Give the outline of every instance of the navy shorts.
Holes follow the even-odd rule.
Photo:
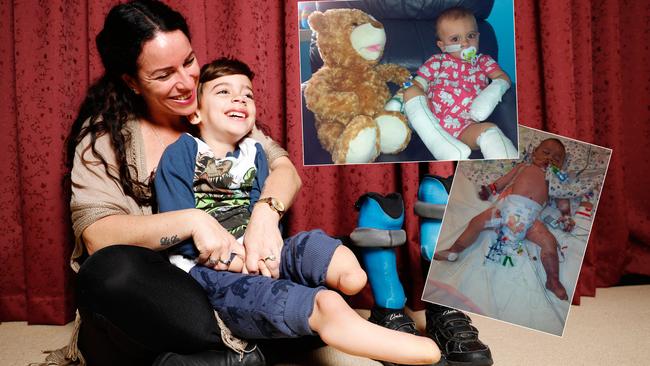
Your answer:
[[[200,265],[193,267],[189,274],[196,279],[206,291],[213,306],[229,329],[237,336],[248,339],[260,339],[297,337],[314,334],[307,323],[313,309],[316,293],[324,289],[325,277],[334,252],[341,242],[328,236],[321,230],[300,233],[284,240],[280,261],[280,279],[274,279],[258,275],[251,275],[214,270]]]

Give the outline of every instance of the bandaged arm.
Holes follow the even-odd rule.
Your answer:
[[[502,97],[510,87],[510,81],[507,75],[503,71],[499,70],[488,76],[493,81],[475,97],[470,108],[470,114],[471,118],[478,122],[483,121],[489,117],[498,103],[500,102]]]

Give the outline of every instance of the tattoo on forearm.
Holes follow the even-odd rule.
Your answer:
[[[180,240],[177,235],[174,235],[170,237],[162,237],[160,240],[161,247],[167,247],[171,246],[180,242]]]

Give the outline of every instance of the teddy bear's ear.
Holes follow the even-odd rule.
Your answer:
[[[325,28],[327,23],[325,14],[319,11],[314,11],[316,12],[311,13],[308,18],[308,22],[311,29],[317,32],[322,32]]]

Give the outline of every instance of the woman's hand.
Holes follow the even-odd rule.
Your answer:
[[[249,223],[244,236],[244,244],[246,252],[246,263],[245,267],[249,273],[258,273],[268,277],[279,278],[279,266],[282,247],[284,243],[278,225],[280,217],[278,213],[273,210],[266,204],[255,204]]]
[[[242,272],[244,269],[245,251],[244,246],[237,241],[234,236],[227,231],[221,224],[206,212],[200,210],[196,210],[196,218],[192,221],[195,223],[192,232],[192,236],[195,245],[199,253],[198,261],[199,263],[216,270],[227,270],[233,272]]]

